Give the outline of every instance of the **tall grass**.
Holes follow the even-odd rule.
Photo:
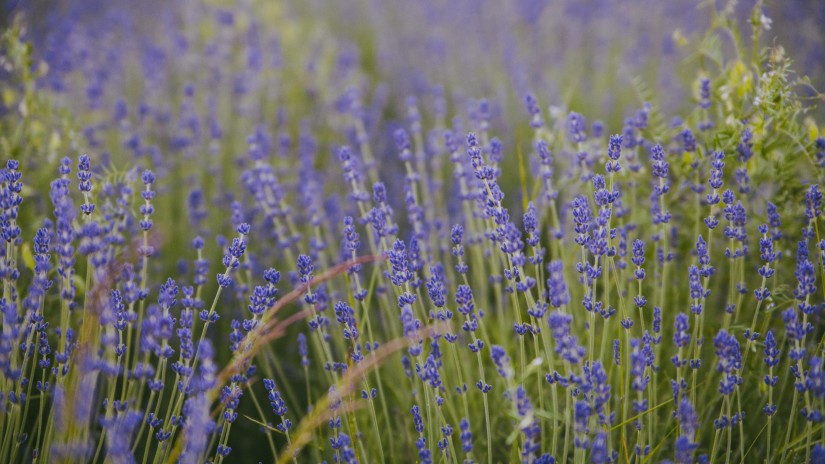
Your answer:
[[[310,5],[245,4],[230,10],[199,2],[162,11],[153,22],[134,21],[122,10],[72,10],[51,18],[49,33],[30,42],[23,15],[2,35],[0,151],[7,161],[0,177],[2,310],[0,354],[0,462],[650,462],[825,462],[825,332],[822,319],[825,242],[820,232],[825,146],[807,79],[796,76],[783,47],[766,39],[769,21],[760,2],[743,18],[741,8],[702,6],[706,18],[674,36],[684,58],[652,55],[628,87],[612,89],[605,75],[553,78],[547,89],[523,75],[551,70],[556,53],[536,51],[531,67],[509,62],[545,33],[525,3],[515,35],[492,35],[486,47],[435,24],[430,30],[452,48],[470,41],[458,68],[411,45],[409,59],[434,77],[423,84],[404,81],[404,35],[391,33],[398,15],[364,1],[356,10],[373,15],[345,42]],[[563,51],[638,60],[639,46],[625,33],[615,44]],[[503,61],[478,80],[470,78],[487,52]],[[650,78],[652,69],[670,73],[664,85]],[[411,14],[398,30],[427,22]],[[475,21],[493,21],[487,4]],[[385,38],[398,54],[387,62]],[[588,87],[608,100],[585,95]],[[624,68],[603,63],[602,72]]]

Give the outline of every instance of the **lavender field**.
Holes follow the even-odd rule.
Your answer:
[[[33,1],[8,2],[0,13],[0,273],[0,463],[640,463],[825,463],[825,95],[825,5],[801,1],[425,0]]]

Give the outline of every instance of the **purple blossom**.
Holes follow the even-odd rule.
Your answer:
[[[580,113],[572,112],[568,115],[567,122],[567,135],[569,140],[574,144],[584,142],[587,137],[586,130],[587,132],[587,124],[585,119]]]
[[[531,126],[535,129],[541,128],[544,124],[544,120],[542,116],[541,109],[538,102],[535,97],[531,94],[527,94],[524,99],[526,107],[531,119],[530,122]]]

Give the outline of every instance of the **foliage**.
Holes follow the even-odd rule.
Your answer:
[[[2,36],[0,152],[7,162],[0,174],[0,276],[3,282],[0,348],[0,462],[459,462],[819,462],[825,458],[825,332],[823,322],[825,243],[820,231],[825,147],[807,79],[796,76],[784,48],[763,38],[770,23],[759,2],[743,18],[738,8],[703,6],[709,21],[673,35],[684,59],[665,54],[644,60],[617,45],[582,43],[565,64],[604,57],[603,70],[635,69],[635,77],[613,87],[610,73],[555,75],[556,50],[522,49],[545,35],[543,9],[527,1],[500,8],[518,17],[515,33],[477,37],[449,22],[476,14],[479,24],[493,23],[496,11],[459,1],[448,11],[438,2],[399,7],[405,20],[371,2],[326,3],[329,12],[281,2],[244,3],[233,10],[195,1],[161,11],[152,21],[133,21],[135,5],[97,11],[77,6],[42,37],[26,35],[30,18],[21,15]],[[431,41],[391,31],[428,25]],[[326,16],[361,25],[348,39]],[[411,63],[436,77],[425,81],[403,74]],[[650,77],[673,64],[667,86]],[[450,59],[450,50],[464,44],[467,56]],[[613,101],[602,122],[591,117]],[[570,6],[569,19],[589,15]],[[372,21],[351,18],[369,12]]]

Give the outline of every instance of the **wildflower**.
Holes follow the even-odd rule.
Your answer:
[[[287,434],[292,426],[292,422],[286,417],[287,409],[285,401],[282,399],[281,394],[277,391],[275,383],[272,379],[266,378],[263,380],[264,388],[266,389],[271,408],[274,413],[281,418],[281,423],[275,426],[277,429],[283,433]]]
[[[563,275],[563,262],[559,260],[555,260],[548,263],[547,268],[549,275],[547,282],[547,296],[551,306],[557,308],[569,304],[570,296]]]
[[[661,179],[666,179],[669,175],[669,165],[665,158],[664,150],[661,145],[656,145],[651,149],[652,171],[654,176]],[[658,191],[658,195],[666,193],[668,189],[664,188]]]
[[[608,452],[607,443],[607,433],[601,431],[596,434],[591,446],[591,457],[590,459],[592,463],[605,464],[612,461]]]
[[[387,254],[389,260],[392,268],[392,273],[390,276],[392,283],[397,286],[401,286],[410,281],[413,277],[408,268],[408,260],[405,246],[403,241],[397,239],[393,244],[392,250],[388,251]]]
[[[532,94],[527,94],[525,97],[525,102],[527,109],[528,113],[531,118],[531,126],[535,129],[541,128],[544,124],[544,122],[538,102]]]
[[[646,374],[647,365],[645,351],[649,350],[649,342],[633,337],[630,341],[630,374],[632,377],[631,388],[638,393],[637,398],[632,404],[634,412],[641,413],[647,411],[648,407],[647,401],[642,394],[646,389],[650,380],[650,376]]]
[[[568,139],[573,143],[580,143],[586,140],[586,120],[582,115],[572,111],[568,116],[567,121],[567,131]]]
[[[577,364],[585,357],[586,353],[585,348],[579,345],[577,337],[571,333],[571,328],[572,316],[562,311],[559,310],[550,312],[548,319],[548,325],[556,344],[555,352],[561,356],[566,361],[572,364]]]
[[[738,160],[742,163],[747,163],[754,153],[752,149],[753,145],[752,138],[753,138],[753,134],[750,127],[746,127],[741,136],[740,141],[737,146]]]
[[[714,346],[717,357],[717,371],[723,373],[723,377],[719,384],[719,392],[726,396],[731,395],[734,391],[742,382],[742,378],[738,373],[742,366],[741,359],[740,346],[734,335],[724,330],[720,330],[718,334],[714,339]],[[721,420],[716,420],[715,424],[717,428],[721,428],[731,425],[730,421],[734,420],[738,413],[731,417],[725,417]]]
[[[696,436],[699,426],[699,418],[695,410],[690,402],[687,398],[683,398],[679,404],[677,417],[680,423],[680,436],[676,439],[675,448],[676,457],[675,462],[681,464],[686,464],[694,462],[693,457],[694,452],[698,447],[698,443],[696,443]]]
[[[690,266],[688,271],[689,277],[690,298],[694,301],[691,305],[691,312],[694,314],[701,314],[702,310],[702,305],[701,301],[709,295],[709,290],[705,290],[700,279],[701,271],[695,266]]]
[[[593,408],[592,412],[598,416],[600,425],[604,425],[612,423],[614,419],[613,414],[607,415],[605,406],[608,405],[611,395],[610,391],[611,389],[607,381],[607,375],[601,362],[597,361],[591,362],[587,361],[583,367],[584,375],[584,382],[581,389],[585,392],[585,397],[588,397],[591,401]]]
[[[590,405],[587,401],[577,400],[574,404],[574,410],[573,414],[575,427],[574,428],[577,435],[574,441],[574,446],[577,448],[587,448],[589,444],[587,437],[588,432],[589,434],[588,423],[589,418],[592,413]]]
[[[607,154],[609,159],[606,164],[605,168],[608,173],[613,173],[621,171],[621,166],[619,163],[623,143],[623,139],[622,135],[611,135],[609,139],[608,150]]]
[[[61,161],[60,169],[61,177],[51,183],[50,197],[54,206],[55,224],[55,246],[58,257],[58,263],[57,272],[60,277],[61,299],[67,302],[70,308],[74,308],[75,287],[73,278],[75,261],[74,254],[75,250],[74,246],[75,234],[73,223],[77,213],[69,194],[69,188],[70,182],[67,175],[71,172],[71,161],[68,157]],[[4,232],[4,236],[14,237],[14,231],[8,233]]]
[[[673,340],[676,347],[680,348],[685,347],[689,343],[690,337],[688,332],[689,328],[689,323],[687,315],[683,313],[679,313],[676,317],[675,324],[675,331],[673,336]]]
[[[462,418],[459,425],[460,429],[460,438],[462,445],[462,450],[466,453],[472,453],[473,447],[472,434],[470,430],[470,424],[467,418]]]
[[[574,230],[577,234],[575,241],[578,245],[585,246],[589,245],[592,237],[590,233],[591,223],[593,219],[591,211],[586,197],[582,196],[578,196],[574,198],[572,205],[573,211]]]
[[[264,279],[268,284],[261,286],[256,286],[250,297],[250,304],[247,309],[255,316],[261,316],[265,310],[273,306],[278,292],[277,285],[280,280],[280,273],[273,268],[269,268],[264,273]]]
[[[346,464],[357,464],[358,462],[354,449],[352,447],[352,442],[348,435],[341,433],[333,444],[333,449],[339,450],[336,454],[335,462]]]
[[[770,371],[763,379],[763,381],[767,387],[767,388],[772,390],[776,385],[779,379],[778,376],[772,375],[774,366],[775,368],[779,363],[780,350],[778,349],[778,345],[772,330],[768,330],[765,338],[764,347],[764,362]],[[766,415],[771,416],[777,411],[777,405],[769,401],[762,410]]]
[[[420,321],[414,317],[412,310],[409,304],[405,304],[402,308],[400,317],[402,324],[404,336],[410,341],[409,354],[414,357],[416,357],[422,352],[422,341],[418,332],[420,328]]]
[[[683,148],[685,152],[696,152],[696,139],[691,130],[686,128],[682,133]]]
[[[796,288],[793,292],[796,299],[800,301],[805,301],[807,296],[816,293],[815,278],[815,271],[813,265],[809,259],[808,247],[806,242],[803,240],[798,242],[797,261],[796,270],[794,274],[798,283]],[[801,302],[800,309],[803,312],[809,312],[809,305]]]
[[[89,155],[84,154],[79,157],[78,164],[78,174],[77,174],[79,182],[78,187],[83,195],[85,202],[80,208],[84,215],[89,216],[95,209],[95,205],[91,200],[91,194],[93,187],[91,180],[92,176],[91,169],[91,161]]]
[[[553,165],[553,157],[547,144],[544,140],[540,140],[535,144],[535,148],[538,154],[541,167],[540,172],[545,191],[544,194],[544,198],[548,201],[553,201],[558,197],[558,193],[553,186],[553,176],[554,172]],[[561,231],[557,229],[554,233],[555,238],[560,238]]]
[[[134,462],[134,456],[132,455],[130,439],[136,426],[140,423],[142,416],[139,412],[133,411],[129,411],[119,417],[104,421],[104,426],[107,431],[107,435],[109,438],[106,443],[106,460],[115,463],[125,463]]]
[[[440,268],[436,266],[431,266],[431,276],[426,285],[429,297],[437,308],[443,308],[446,302],[446,294],[445,285],[440,276],[440,272],[433,272]]]
[[[340,301],[335,304],[334,309],[337,321],[344,326],[344,330],[343,334],[345,339],[354,341],[358,339],[359,335],[359,330],[356,322],[353,308],[341,301]]]
[[[219,286],[224,288],[231,286],[233,281],[229,274],[233,270],[239,267],[240,263],[240,259],[244,254],[246,250],[246,243],[245,238],[249,232],[248,224],[245,223],[238,227],[239,236],[233,239],[232,243],[229,247],[223,259],[223,263],[227,270],[222,274],[218,274],[217,278]]]
[[[309,365],[308,350],[306,341],[306,337],[302,332],[298,336],[298,344],[299,354],[301,357],[301,362],[302,366],[306,367]]]
[[[503,347],[494,344],[491,349],[491,355],[498,372],[503,378],[508,379],[513,376],[513,371],[510,365],[510,359]]]
[[[535,454],[540,450],[540,437],[541,433],[539,424],[535,417],[535,413],[531,403],[522,385],[516,387],[514,403],[515,405],[516,413],[519,419],[519,428],[521,433],[524,438],[521,454],[523,464],[526,463],[534,462]]]

